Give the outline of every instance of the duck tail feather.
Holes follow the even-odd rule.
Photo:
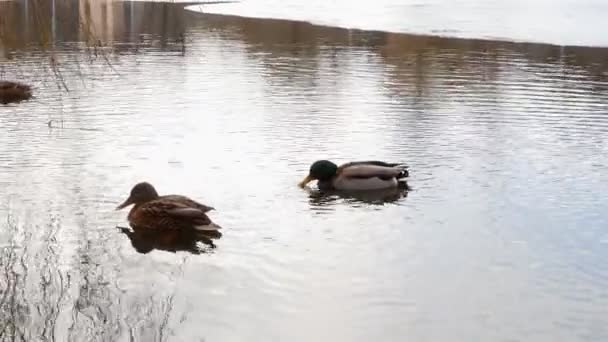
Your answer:
[[[215,223],[211,222],[208,224],[202,225],[198,225],[194,227],[195,230],[200,231],[216,231],[220,229],[222,229],[222,227]]]
[[[406,169],[402,169],[398,175],[397,174],[397,179],[403,179],[409,177],[409,171]]]

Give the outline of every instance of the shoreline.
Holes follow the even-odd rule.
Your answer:
[[[406,40],[437,42],[451,42],[455,45],[467,45],[465,44],[510,47],[515,47],[546,48],[570,50],[575,49],[579,51],[587,50],[602,51],[608,54],[608,46],[570,45],[561,45],[542,42],[520,41],[506,39],[474,38],[457,37],[446,35],[422,34],[398,32],[387,30],[373,30],[354,28],[348,28],[340,26],[318,24],[303,20],[296,20],[276,18],[264,18],[227,14],[193,11],[186,6],[184,9],[194,15],[209,18],[217,19],[217,22],[224,21],[229,22],[251,21],[259,24],[278,25],[300,25],[306,27],[310,27],[311,30],[333,30],[356,35],[388,35]]]
[[[193,13],[203,15],[214,15],[247,19],[258,20],[279,21],[310,24],[314,26],[330,28],[337,28],[352,31],[358,31],[374,33],[375,32],[432,38],[467,40],[503,43],[526,44],[531,44],[569,48],[583,48],[608,49],[608,43],[602,44],[562,44],[540,40],[533,40],[512,38],[508,37],[492,36],[461,35],[446,33],[457,30],[444,29],[445,34],[439,32],[435,33],[413,32],[385,29],[376,29],[356,27],[352,26],[320,23],[312,20],[281,18],[266,16],[258,16],[235,14],[212,12],[207,12],[202,9],[190,8],[206,4],[196,3],[179,2],[174,4],[179,4],[186,10]],[[225,3],[238,3],[241,1],[228,1]]]

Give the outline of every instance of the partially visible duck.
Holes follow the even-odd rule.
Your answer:
[[[299,184],[300,187],[305,187],[310,181],[317,180],[319,189],[336,190],[374,190],[392,188],[396,188],[409,174],[406,166],[399,163],[390,163],[379,161],[365,161],[351,162],[338,166],[333,162],[326,160],[320,160],[313,163],[310,168],[309,173]]]
[[[135,185],[132,189],[129,197],[115,209],[119,210],[133,204],[133,206],[128,215],[128,220],[133,229],[156,231],[170,230],[191,231],[210,232],[219,230],[221,227],[210,220],[206,213],[215,209],[181,195],[171,195],[159,196],[154,187],[150,183],[142,182]]]
[[[18,102],[29,99],[32,95],[32,91],[31,86],[21,83],[9,81],[0,81],[0,103],[5,104],[14,102]]]

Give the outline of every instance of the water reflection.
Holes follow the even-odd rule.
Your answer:
[[[175,253],[179,251],[184,251],[193,254],[201,254],[207,251],[199,245],[199,242],[213,248],[217,247],[212,240],[218,239],[223,235],[219,232],[198,233],[178,231],[168,231],[160,233],[151,232],[147,232],[140,230],[134,230],[123,227],[119,227],[119,231],[128,237],[134,249],[139,253],[146,254],[155,249]]]
[[[431,36],[402,34],[378,31],[370,31],[319,26],[304,22],[274,19],[263,20],[226,15],[205,14],[205,25],[221,28],[234,33],[247,42],[247,46],[255,57],[256,52],[272,52],[272,54],[261,54],[260,57],[266,56],[271,57],[275,54],[291,55],[306,54],[314,55],[316,51],[334,48],[329,57],[340,52],[347,46],[366,47],[386,57],[393,56],[405,59],[410,55],[429,58],[450,53],[452,68],[459,67],[462,63],[475,62],[468,60],[467,56],[489,57],[488,64],[493,64],[492,59],[520,54],[532,61],[540,63],[563,63],[569,65],[588,68],[595,73],[605,72],[608,67],[608,62],[605,57],[608,53],[608,48],[561,46],[533,43],[520,43],[473,39],[455,39]],[[414,61],[410,60],[412,66]]]
[[[42,227],[42,234],[36,234],[29,231],[13,217],[9,216],[2,228],[11,235],[10,241],[3,242],[0,248],[0,318],[2,325],[0,329],[0,341],[29,341],[36,337],[52,339],[62,308],[68,296],[68,291],[72,285],[71,278],[60,265],[60,242],[58,238],[61,228],[61,221],[56,217],[51,216],[47,225]],[[31,324],[34,320],[38,324]]]
[[[52,82],[69,91],[68,83],[73,81],[74,74],[80,78],[80,87],[88,74],[94,72],[96,78],[109,74],[118,75],[114,65],[119,62],[119,55],[147,52],[152,53],[159,51],[183,56],[186,52],[187,38],[184,31],[192,22],[192,14],[184,10],[185,4],[160,2],[67,0],[48,1],[44,0],[28,0],[24,1],[0,1],[0,57],[11,62],[11,78],[29,80],[34,84]],[[29,63],[25,65],[20,61],[24,58],[38,62],[35,67]],[[7,64],[0,68],[0,79],[7,70]],[[74,50],[82,52],[79,54],[65,53]]]
[[[360,206],[364,204],[376,206],[382,206],[391,203],[395,203],[407,197],[411,189],[406,182],[402,182],[398,188],[394,188],[366,191],[323,190],[319,190],[304,188],[308,192],[310,207],[317,209],[341,203],[346,203],[354,207]]]
[[[46,1],[34,12],[34,1],[0,1],[1,76],[36,84],[36,99],[0,109],[0,217],[12,217],[0,228],[0,315],[0,340],[199,340],[238,341],[249,335],[261,340],[333,340],[337,341],[400,340],[606,340],[607,275],[606,218],[608,104],[608,50],[424,37],[331,28],[295,22],[192,14],[173,4],[104,2],[56,2],[55,21]],[[151,239],[130,230],[117,232],[114,225],[126,216],[112,210],[135,180],[144,178],[176,191],[197,194],[218,208],[227,228],[218,250],[196,242],[204,256],[192,257],[194,241],[177,237]],[[408,192],[363,194],[303,192],[295,185],[312,161],[321,157],[339,160],[399,160],[411,165],[412,196]],[[58,75],[68,87],[57,88]]]
[[[442,0],[380,0],[373,3],[342,0],[329,1],[313,0],[305,2],[294,0],[248,0],[238,4],[214,7],[210,10],[215,13],[239,15],[258,18],[278,18],[311,22],[320,25],[326,25],[365,29],[371,31],[384,31],[468,38],[480,38],[494,40],[529,41],[563,45],[596,46],[608,46],[608,41],[602,33],[606,26],[602,16],[608,8],[603,0],[586,0],[583,7],[577,0],[561,0],[555,1],[539,0],[521,1],[477,0],[460,1]]]
[[[190,22],[188,12],[184,11],[184,4],[160,2],[121,1],[61,0],[50,1],[38,0],[29,0],[27,1],[4,1],[0,3],[0,9],[3,19],[0,23],[0,47],[4,50],[23,50],[60,48],[55,44],[69,42],[81,42],[82,46],[99,47],[110,45],[120,51],[126,42],[141,43],[144,47],[153,45],[162,48],[169,46],[171,42],[183,43],[183,33]]]

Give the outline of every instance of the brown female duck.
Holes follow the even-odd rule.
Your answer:
[[[18,102],[29,99],[32,95],[32,90],[30,86],[25,84],[9,81],[0,81],[0,103],[5,104],[14,102]]]
[[[129,197],[120,205],[115,209],[120,210],[130,205],[134,205],[128,215],[128,220],[133,229],[140,229],[153,231],[170,230],[193,231],[207,232],[220,230],[222,228],[210,220],[206,213],[215,209],[197,202],[187,197],[179,195],[171,195],[159,196],[154,187],[150,184],[146,182],[142,182],[135,185],[132,189]]]

